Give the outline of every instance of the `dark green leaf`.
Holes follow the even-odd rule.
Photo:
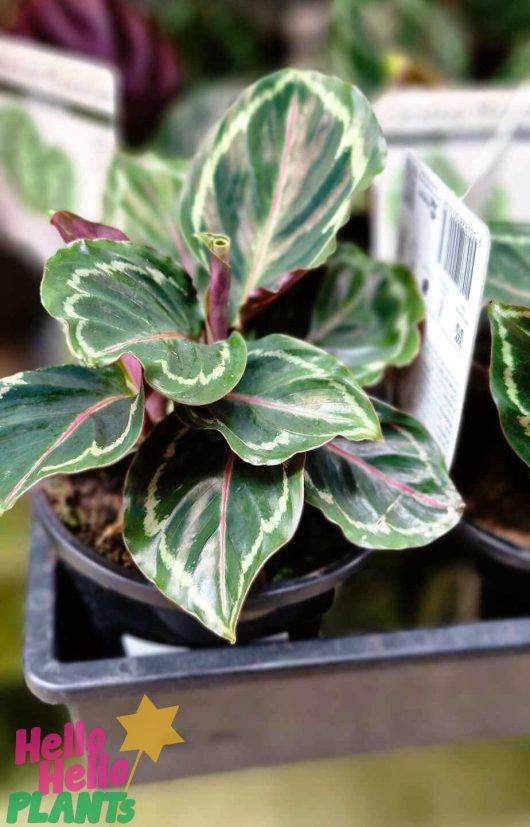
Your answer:
[[[308,340],[332,353],[351,370],[356,379],[363,385],[375,383],[380,379],[385,368],[390,365],[403,366],[410,363],[418,353],[420,342],[418,324],[424,317],[424,305],[413,276],[407,268],[397,265],[393,266],[373,260],[352,244],[342,244],[329,262],[326,275],[315,304]]]
[[[220,430],[233,451],[245,461],[259,465],[273,465],[284,461],[295,454],[313,449],[340,434],[354,440],[377,439],[381,436],[378,419],[368,398],[345,367],[331,355],[309,344],[285,335],[274,334],[248,344],[248,363],[243,377],[235,389],[217,403],[199,408],[185,408],[181,413],[184,422],[193,427]]]
[[[227,340],[208,345],[190,341],[201,334],[202,322],[195,291],[189,277],[180,266],[149,248],[126,242],[95,240],[74,242],[47,261],[42,288],[42,301],[49,313],[66,324],[71,349],[77,357],[92,366],[109,364],[125,353],[132,353],[144,366],[146,379],[154,388],[175,401],[191,404],[204,404],[220,398],[236,385],[244,371],[246,360],[246,346],[241,336],[236,332]]]
[[[156,427],[140,449],[132,465],[127,479],[124,535],[128,547],[139,568],[168,597],[218,635],[235,642],[237,621],[246,595],[256,575],[269,557],[292,537],[298,524],[303,504],[303,458],[295,458],[286,463],[269,468],[257,468],[244,463],[231,452],[223,439],[214,432],[188,431],[173,414]]]
[[[192,162],[183,186],[180,210],[180,222],[185,240],[199,261],[206,266],[208,255],[195,235],[203,231],[226,234],[231,240],[233,290],[232,317],[259,291],[277,292],[290,271],[318,267],[334,249],[336,232],[348,220],[353,192],[365,188],[382,168],[385,146],[378,124],[368,103],[359,90],[335,78],[308,71],[286,69],[262,79],[241,94],[209,136]]]
[[[309,503],[319,508],[329,520],[339,525],[351,542],[362,547],[382,549],[396,549],[425,545],[447,532],[460,520],[463,504],[447,473],[440,450],[423,426],[413,418],[381,402],[373,402],[382,424],[384,441],[355,443],[345,439],[336,439],[306,456],[306,498]]]
[[[22,373],[0,380],[0,447],[2,459],[0,474],[0,513],[10,508],[19,496],[41,479],[59,472],[71,473],[110,464],[118,460],[131,450],[140,435],[143,421],[143,390],[133,385],[131,378],[119,363],[102,369],[92,369],[81,366],[67,365]]]
[[[503,430],[512,448],[526,463],[530,465],[530,308],[496,303],[492,302],[489,307],[489,312],[492,335],[492,348],[490,368],[490,382],[493,396],[498,409]]]

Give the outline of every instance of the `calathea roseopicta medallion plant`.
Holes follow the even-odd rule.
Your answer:
[[[61,322],[77,364],[37,370],[5,379],[0,385],[0,437],[3,449],[0,495],[1,510],[9,508],[22,493],[49,474],[72,473],[113,463],[134,451],[125,484],[123,530],[125,543],[138,568],[171,600],[221,637],[235,642],[237,620],[248,591],[265,562],[295,535],[305,501],[341,528],[350,542],[364,547],[397,549],[424,544],[448,531],[459,519],[461,504],[436,445],[419,423],[380,401],[371,400],[361,384],[377,381],[386,366],[410,362],[419,346],[417,324],[423,312],[411,278],[400,269],[375,264],[351,247],[343,247],[332,257],[307,341],[274,332],[258,338],[245,334],[247,320],[329,258],[335,249],[337,232],[347,220],[353,193],[366,187],[383,166],[384,142],[370,106],[359,91],[342,81],[313,72],[283,70],[248,87],[211,132],[190,164],[126,158],[111,173],[106,219],[118,229],[59,212],[52,220],[68,244],[46,263],[41,295],[46,310]]]

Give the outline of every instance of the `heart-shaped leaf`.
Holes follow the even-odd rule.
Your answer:
[[[496,303],[492,302],[489,307],[489,313],[492,336],[492,348],[490,368],[490,383],[493,396],[498,409],[502,427],[507,439],[514,450],[526,463],[530,465],[530,308]]]
[[[2,452],[0,475],[0,514],[11,507],[19,496],[41,479],[58,472],[72,473],[113,463],[133,448],[141,432],[143,421],[143,391],[141,385],[136,386],[122,365],[117,364],[101,369],[94,369],[73,365],[67,365],[22,373],[0,380],[0,441]]]
[[[384,442],[354,443],[340,437],[306,456],[306,500],[321,510],[330,521],[339,525],[350,542],[363,547],[381,549],[398,549],[425,545],[447,532],[460,520],[463,504],[447,473],[440,450],[425,428],[413,418],[375,400],[374,405],[382,424]]]
[[[491,237],[491,247],[485,291],[485,299],[494,300],[501,303],[523,305],[530,306],[530,224],[523,224],[504,222],[495,222],[490,225]]]
[[[120,228],[133,242],[151,247],[181,263],[188,273],[193,274],[195,264],[182,239],[177,219],[181,189],[188,162],[180,159],[165,159],[152,153],[138,154],[118,153],[112,162],[107,179],[105,193],[104,220],[111,225]]]
[[[132,465],[126,482],[124,536],[129,550],[140,569],[168,597],[218,635],[235,643],[237,621],[246,595],[256,575],[269,557],[289,540],[296,530],[303,506],[303,458],[298,457],[272,468],[257,468],[244,463],[230,451],[225,441],[217,433],[184,429],[175,414],[171,415],[155,428],[141,447]]]
[[[242,93],[210,134],[192,162],[184,183],[180,207],[180,222],[185,240],[199,261],[206,266],[207,258],[195,235],[203,231],[224,234],[231,238],[233,288],[232,318],[260,289],[276,293],[290,271],[318,267],[333,252],[337,230],[348,220],[352,193],[368,186],[371,180],[383,167],[384,141],[371,107],[360,91],[338,79],[310,71],[286,69],[262,79]]]
[[[75,242],[58,252],[47,262],[42,288],[42,301],[48,313],[66,323],[70,347],[77,357],[92,366],[109,364],[125,353],[132,353],[144,366],[146,379],[154,388],[175,401],[199,405],[218,400],[236,385],[243,373],[246,361],[246,348],[243,338],[236,332],[227,340],[207,345],[188,340],[200,336],[202,321],[195,291],[189,277],[180,266],[149,248],[126,242],[95,240]]]
[[[375,384],[380,378],[388,365],[403,366],[411,362],[418,352],[420,341],[418,326],[424,315],[424,305],[413,276],[407,268],[397,265],[393,266],[373,260],[352,244],[342,244],[329,262],[324,280],[315,304],[308,340],[332,353],[351,370],[356,379],[363,385]]]
[[[244,376],[234,390],[217,403],[199,408],[185,408],[179,414],[185,424],[198,428],[213,428],[221,432],[234,452],[245,461],[257,465],[272,465],[283,462],[295,454],[313,449],[340,434],[353,440],[380,439],[379,422],[369,399],[350,374],[333,356],[309,344],[285,335],[273,334],[248,344],[248,361]]]

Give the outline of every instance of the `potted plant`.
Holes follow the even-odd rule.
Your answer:
[[[455,471],[466,500],[467,514],[462,527],[466,537],[479,554],[480,567],[484,576],[485,614],[497,616],[508,608],[513,613],[527,613],[529,607],[528,592],[528,573],[530,569],[530,527],[528,523],[527,496],[530,484],[530,443],[527,425],[528,407],[528,364],[530,353],[528,334],[528,316],[530,305],[530,226],[500,222],[491,225],[492,244],[485,296],[488,301],[489,326],[484,323],[478,341]]]
[[[70,475],[71,494],[60,500],[64,476],[47,486],[51,498],[79,522],[80,504],[88,501],[89,523],[96,525],[105,494],[122,483],[123,497],[102,532],[120,537],[141,574],[106,560],[71,535],[39,494],[41,516],[71,564],[109,592],[133,600],[132,617],[141,602],[154,606],[179,639],[206,642],[214,636],[231,641],[284,628],[293,618],[278,620],[276,609],[298,604],[326,592],[358,563],[360,549],[419,547],[441,536],[458,522],[462,505],[434,441],[417,421],[367,394],[362,385],[379,380],[386,366],[408,363],[417,352],[422,305],[411,276],[403,269],[374,263],[350,245],[335,250],[337,232],[347,220],[353,194],[366,186],[382,167],[385,145],[369,104],[358,90],[334,77],[290,69],[266,77],[244,91],[205,140],[187,168],[136,164],[125,188],[108,203],[119,229],[60,212],[51,219],[68,245],[46,262],[41,293],[45,309],[62,324],[76,363],[22,373],[0,382],[0,427],[4,459],[0,490],[0,506],[5,512],[29,487],[58,474]],[[331,258],[306,342],[283,331],[257,335],[253,322],[261,312]],[[342,541],[327,549],[328,565],[304,570],[304,554],[319,530],[312,527],[319,514],[340,529],[353,548],[345,555]],[[294,575],[273,584],[266,570],[282,547],[294,554]]]

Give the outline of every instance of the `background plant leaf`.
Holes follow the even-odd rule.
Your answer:
[[[530,465],[530,308],[503,304],[492,302],[489,307],[489,313],[492,336],[492,346],[490,368],[490,383],[493,396],[498,409],[502,428],[510,445],[523,461]]]
[[[413,418],[379,401],[374,401],[374,406],[380,418],[384,441],[355,443],[340,437],[306,456],[306,501],[319,508],[330,521],[339,525],[351,542],[362,547],[382,549],[398,549],[425,545],[448,531],[459,521],[463,504],[447,473],[440,450],[425,428]]]
[[[143,421],[143,389],[132,385],[130,376],[120,364],[96,369],[73,365],[66,365],[21,373],[0,380],[0,443],[2,450],[2,463],[0,471],[0,513],[11,507],[19,496],[41,479],[58,472],[72,473],[113,463],[133,448],[141,432]]]
[[[348,219],[353,192],[365,188],[382,167],[384,155],[384,141],[372,110],[361,92],[336,78],[309,71],[286,69],[262,79],[242,93],[210,134],[191,163],[183,187],[180,208],[180,222],[185,240],[199,261],[205,266],[208,258],[194,235],[203,231],[227,234],[231,240],[233,288],[232,317],[259,289],[275,292],[290,271],[318,267],[334,250],[336,232]]]
[[[257,468],[243,462],[233,454],[219,433],[183,429],[176,415],[171,415],[155,428],[141,447],[131,467],[126,484],[126,501],[124,535],[129,550],[140,569],[168,597],[218,635],[235,643],[237,620],[246,595],[257,573],[271,555],[288,541],[296,530],[303,506],[303,457],[297,457],[281,465]]]
[[[491,238],[491,249],[484,298],[502,303],[530,306],[530,224],[503,222],[494,222],[490,224]]]
[[[157,390],[173,400],[189,404],[204,404],[220,398],[237,384],[244,371],[246,360],[245,342],[238,333],[233,333],[229,339],[210,345],[189,341],[202,333],[202,321],[194,287],[189,277],[178,264],[148,248],[126,242],[95,240],[74,242],[47,261],[42,287],[42,300],[47,311],[66,324],[70,347],[78,358],[92,366],[109,364],[125,353],[132,353],[144,366],[146,380]]]
[[[352,244],[341,244],[328,264],[326,274],[315,303],[308,340],[333,354],[350,369],[360,384],[368,385],[377,382],[388,365],[403,366],[410,363],[418,353],[420,342],[418,323],[424,318],[424,305],[413,276],[407,268],[373,260]]]
[[[18,194],[25,206],[42,213],[59,205],[65,209],[75,209],[76,197],[75,169],[70,157],[61,147],[47,143],[42,136],[32,116],[21,107],[11,105],[0,107],[0,164],[11,186]]]
[[[116,155],[109,170],[105,192],[104,221],[122,230],[133,242],[149,246],[177,261],[193,276],[195,265],[182,239],[178,223],[178,205],[184,176],[188,162],[181,159],[165,159],[153,153],[131,154],[122,152]]]
[[[417,84],[419,80],[462,77],[468,64],[466,38],[460,17],[454,14],[452,8],[424,0],[332,0],[330,12],[329,55],[333,70],[341,77],[359,85],[367,95],[373,95],[400,77],[395,72],[401,64]]]
[[[246,84],[239,78],[224,78],[213,82],[202,83],[187,92],[168,107],[155,137],[154,143],[155,151],[165,156],[188,158],[192,156],[208,131],[220,118],[243,90]]]
[[[370,401],[346,368],[331,355],[305,342],[280,334],[274,334],[249,343],[247,368],[241,380],[234,390],[217,403],[197,408],[184,408],[179,414],[185,424],[198,428],[215,429],[221,432],[234,452],[246,462],[259,465],[272,465],[283,462],[295,454],[313,449],[341,433],[352,440],[377,439],[380,435],[379,423]]]

